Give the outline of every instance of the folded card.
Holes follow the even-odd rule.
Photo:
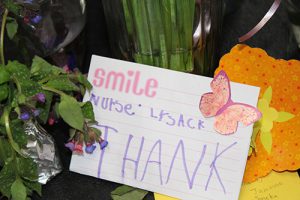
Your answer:
[[[102,137],[110,143],[105,150],[96,149],[93,154],[73,155],[70,167],[72,171],[102,179],[132,186],[182,199],[195,200],[207,199],[216,200],[237,200],[239,195],[247,157],[253,125],[248,122],[259,117],[260,112],[252,111],[258,102],[259,88],[242,84],[230,83],[224,71],[215,79],[133,63],[96,56],[92,56],[88,79],[93,85],[93,90],[85,95],[84,101],[90,100],[93,105],[96,119],[99,123],[96,127],[102,131]],[[211,104],[217,104],[209,114],[208,109]]]

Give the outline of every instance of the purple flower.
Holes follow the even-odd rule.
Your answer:
[[[21,114],[21,117],[20,115],[21,120],[25,121],[30,119],[30,114],[27,112],[25,112]]]
[[[31,19],[31,20],[33,23],[37,24],[42,20],[42,16],[38,15]]]
[[[90,145],[86,145],[85,150],[86,153],[90,154],[94,153],[93,152],[96,148],[96,146],[94,145],[88,144]]]
[[[101,150],[102,150],[107,147],[108,143],[108,141],[104,140],[100,140],[100,142],[99,142]]]
[[[41,93],[38,93],[36,96],[37,101],[42,102],[40,103],[45,103],[46,99],[46,98],[45,94]]]
[[[37,109],[33,111],[34,116],[36,117],[40,115],[40,111],[41,110]]]
[[[65,144],[65,147],[69,148],[72,152],[73,150],[74,152],[75,146],[74,142],[69,142]]]

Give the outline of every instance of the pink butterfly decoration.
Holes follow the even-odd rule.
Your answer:
[[[246,126],[248,126],[253,123],[257,121],[261,118],[262,114],[259,110],[252,106],[246,104],[233,102],[231,98],[231,94],[230,81],[226,73],[222,70],[213,80],[210,85],[213,92],[203,94],[201,98],[199,107],[202,114],[206,118],[215,116],[215,120],[214,125],[215,130],[221,134],[226,135],[232,134],[236,132],[238,126],[238,122],[240,122]]]

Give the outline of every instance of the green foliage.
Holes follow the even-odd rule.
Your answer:
[[[62,98],[58,108],[60,116],[62,117],[64,121],[70,125],[72,127],[78,130],[83,130],[84,120],[84,118],[80,105],[75,98],[65,95],[60,98]]]
[[[135,188],[125,185],[119,187],[112,192],[111,191],[111,196],[113,200],[140,200],[144,199],[148,192],[147,191]]]
[[[17,178],[12,185],[11,188],[12,199],[17,200],[26,200],[27,195],[26,191],[26,187],[24,186],[23,181],[19,178]]]
[[[16,20],[14,18],[8,17],[7,20],[6,28],[8,37],[11,39],[13,39],[17,32],[18,28],[18,24]]]
[[[95,121],[95,118],[93,110],[93,106],[91,102],[87,102],[82,106],[82,110],[84,118],[88,119],[92,121]]]
[[[45,84],[48,88],[49,87],[59,90],[68,92],[69,91],[75,91],[79,92],[80,91],[79,87],[74,84],[69,78],[65,77],[58,77],[58,78],[50,80]]]
[[[2,84],[8,82],[10,79],[10,75],[4,67],[0,65],[0,84]]]
[[[0,193],[9,199],[18,200],[26,200],[34,191],[41,195],[41,185],[38,181],[38,166],[33,159],[23,154],[21,150],[27,148],[28,136],[24,130],[24,123],[28,120],[37,120],[45,125],[49,118],[54,116],[54,111],[56,111],[56,117],[60,117],[73,128],[71,137],[75,137],[77,131],[88,136],[88,130],[91,130],[86,122],[94,121],[94,115],[92,106],[88,103],[80,104],[73,96],[80,92],[87,90],[91,90],[92,87],[85,76],[79,72],[67,73],[62,69],[52,65],[43,59],[37,56],[32,60],[31,66],[22,64],[17,61],[9,61],[6,65],[3,51],[3,44],[0,44],[1,63],[0,66]],[[15,41],[20,41],[20,37],[15,37],[18,31],[18,24],[16,18],[11,18],[19,15],[20,7],[14,0],[3,0],[3,5],[6,10],[1,29],[6,30],[8,38]],[[101,135],[100,131],[95,131],[96,135]],[[25,113],[29,118],[23,118]],[[7,9],[10,14],[6,17]],[[24,53],[21,48],[21,53]]]

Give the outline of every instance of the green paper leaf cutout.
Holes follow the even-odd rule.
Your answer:
[[[21,179],[19,178],[18,177],[12,185],[11,188],[12,199],[15,200],[26,200],[27,195],[26,190],[26,188],[23,183]]]
[[[16,34],[18,30],[18,25],[17,21],[13,18],[9,17],[7,17],[7,22],[6,26],[7,34],[9,38],[10,39],[12,40]]]
[[[272,136],[271,132],[261,132],[261,135],[260,136],[261,142],[263,146],[268,153],[269,154],[271,153],[272,147]]]
[[[272,99],[272,87],[271,86],[267,88],[263,96],[263,99],[266,99],[268,102],[269,105]]]
[[[288,121],[296,116],[292,114],[287,112],[278,112],[278,117],[273,121],[278,122],[284,122]]]
[[[111,196],[113,200],[142,200],[146,196],[148,192],[143,190],[139,189],[124,185],[119,187],[111,193]]]
[[[83,130],[84,118],[80,105],[76,100],[75,98],[65,95],[61,97],[61,101],[59,104],[58,109],[59,113],[63,120],[67,123],[72,127],[78,130]]]
[[[251,140],[251,146],[252,148],[256,148],[256,142],[255,144],[256,138],[257,136],[261,127],[261,126],[260,122],[256,122],[254,126],[252,135]]]

